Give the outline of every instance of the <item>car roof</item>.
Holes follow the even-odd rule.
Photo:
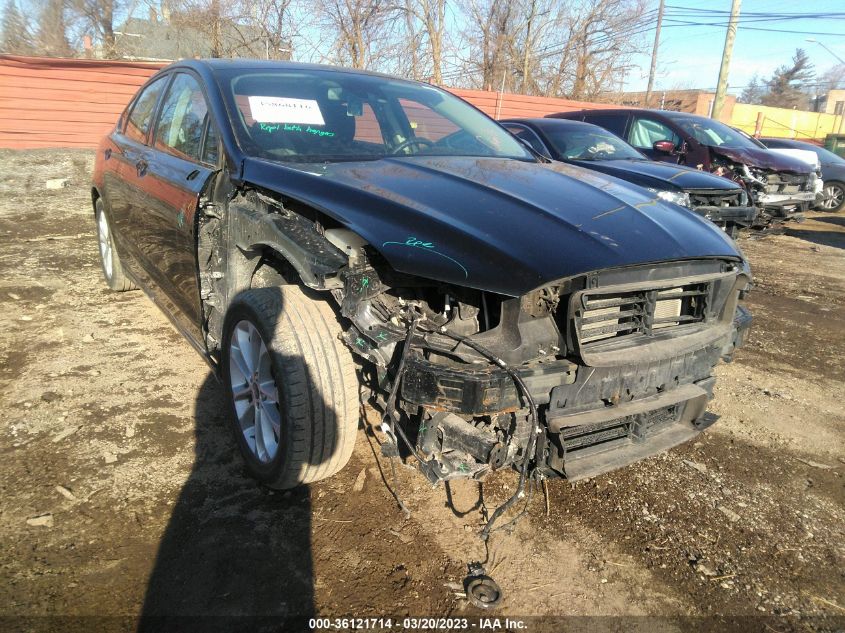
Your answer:
[[[762,137],[758,139],[764,143],[772,142],[781,143],[787,146],[792,146],[798,148],[818,148],[819,146],[811,143],[800,141],[796,139],[791,139],[772,137]]]
[[[540,129],[553,128],[579,129],[580,128],[591,128],[605,130],[599,126],[585,122],[567,119],[551,118],[538,118],[512,118],[500,120],[499,123],[518,123],[531,125]]]
[[[222,70],[308,70],[362,75],[406,81],[412,81],[400,77],[369,71],[329,65],[277,60],[266,60],[239,58],[214,58],[212,59],[186,59],[175,62],[161,70],[179,67],[184,68],[191,68],[198,71],[206,70],[215,73]]]
[[[683,118],[692,119],[710,119],[701,115],[690,113],[671,110],[662,110],[643,108],[629,108],[596,108],[567,112],[563,112],[547,115],[548,118],[555,118],[572,115],[581,116],[588,114],[647,114],[652,116],[669,118],[670,119],[679,119]]]

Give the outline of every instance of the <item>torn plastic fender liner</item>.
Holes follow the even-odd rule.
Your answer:
[[[336,274],[338,270],[347,264],[347,256],[317,231],[314,224],[294,213],[286,212],[280,207],[281,214],[268,209],[266,203],[246,201],[231,204],[230,208],[233,243],[240,249],[247,252],[258,250],[262,247],[267,247],[277,252],[294,267],[304,283],[311,288],[325,288],[323,278],[328,275]]]

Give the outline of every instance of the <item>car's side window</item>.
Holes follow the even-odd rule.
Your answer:
[[[544,156],[548,156],[550,154],[540,139],[532,130],[521,125],[511,124],[504,124],[504,127],[515,136],[525,142],[537,152]]]
[[[629,134],[629,143],[637,148],[644,149],[652,149],[655,142],[666,140],[670,141],[677,147],[681,145],[681,138],[676,134],[666,125],[656,120],[645,118],[635,118]]]
[[[167,76],[160,78],[145,88],[141,94],[137,97],[127,120],[124,133],[128,138],[144,144],[151,126],[156,104],[160,94],[166,84]]]
[[[586,114],[583,121],[596,125],[605,129],[619,137],[624,139],[625,131],[625,126],[628,118],[628,114]]]
[[[219,158],[219,136],[215,125],[210,119],[210,114],[207,114],[206,119],[207,129],[201,158],[201,162],[211,165],[217,165]]]
[[[197,161],[201,160],[202,139],[208,108],[201,88],[198,82],[192,75],[185,73],[178,73],[171,84],[163,101],[155,133],[155,148],[185,159]]]

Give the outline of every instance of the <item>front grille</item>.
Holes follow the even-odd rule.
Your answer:
[[[780,172],[773,172],[766,175],[766,192],[770,194],[792,194],[811,190],[811,185],[812,175],[791,174]]]
[[[733,189],[729,190],[688,190],[690,197],[690,203],[692,208],[705,207],[736,207],[743,206],[744,191],[740,189]]]
[[[586,293],[582,296],[581,304],[574,314],[575,325],[581,345],[618,337],[637,335],[652,336],[657,330],[704,321],[706,300],[710,293],[710,283],[697,283],[674,287],[614,294]]]

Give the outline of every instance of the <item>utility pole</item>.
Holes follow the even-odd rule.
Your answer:
[[[665,0],[660,0],[659,5],[656,29],[655,38],[654,42],[647,88],[645,99],[645,108],[649,107],[651,95],[652,93],[656,69],[659,41],[664,10]]]
[[[741,0],[732,0],[731,14],[727,30],[721,64],[719,74],[717,88],[711,117],[718,120],[724,103],[728,84],[728,77],[730,64],[740,10]]]

